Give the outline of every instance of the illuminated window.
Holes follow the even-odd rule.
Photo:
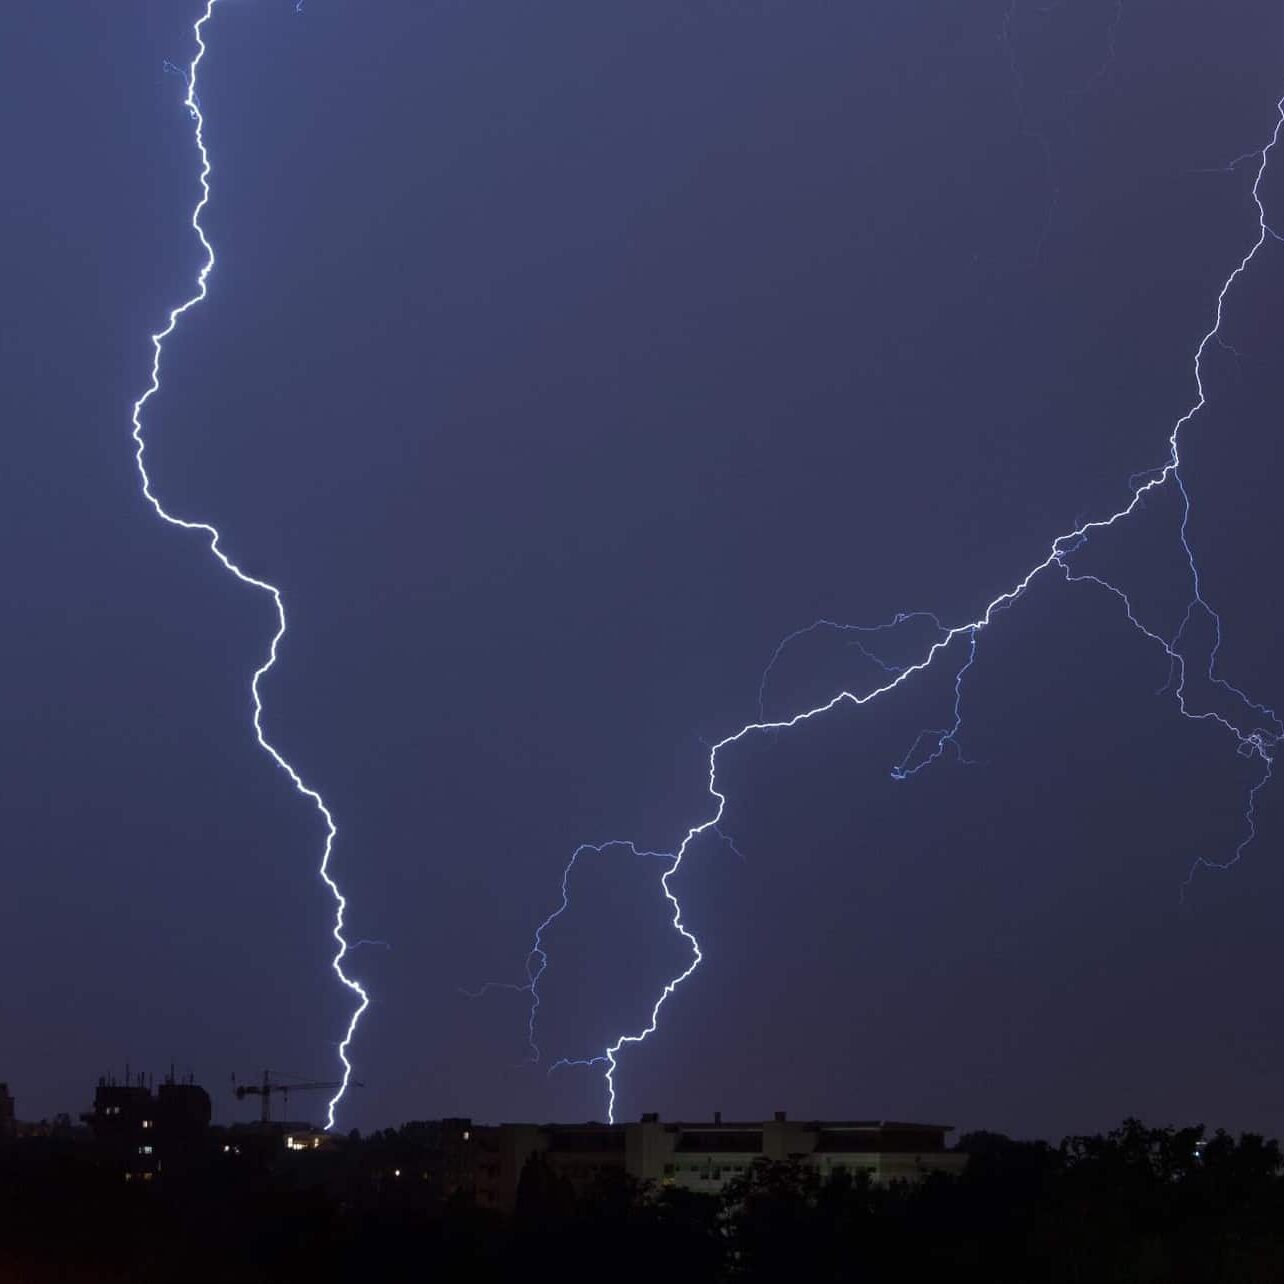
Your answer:
[[[154,1124],[153,1120],[143,1120],[142,1125],[143,1129],[149,1129],[153,1128]]]
[[[464,1130],[462,1136],[464,1141],[466,1142],[470,1140],[470,1130]]]

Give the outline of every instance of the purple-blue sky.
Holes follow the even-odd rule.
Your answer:
[[[220,256],[209,299],[176,336],[148,427],[154,481],[172,510],[219,524],[234,558],[285,590],[292,628],[266,689],[268,731],[334,808],[352,936],[386,941],[351,960],[372,993],[342,1127],[462,1112],[483,1119],[602,1117],[600,1075],[526,1067],[524,996],[460,991],[514,978],[575,845],[620,837],[666,851],[707,814],[706,746],[756,715],[760,675],[781,637],[821,616],[864,624],[922,608],[964,622],[1043,557],[1052,536],[1126,502],[1128,474],[1163,463],[1167,433],[1195,396],[1192,360],[1222,282],[1256,235],[1251,166],[1222,167],[1269,140],[1284,79],[1279,6],[1099,2],[953,5],[650,2],[644,5],[219,0],[200,86],[216,183],[206,223]],[[1124,1114],[1281,1131],[1281,810],[1274,786],[1260,794],[1261,836],[1237,867],[1178,892],[1193,859],[1234,850],[1252,768],[1216,728],[1183,722],[1162,687],[1167,667],[1104,593],[1046,579],[984,634],[965,692],[964,755],[898,784],[887,769],[949,710],[951,671],[935,668],[885,701],[748,743],[724,761],[729,846],[698,845],[675,882],[706,961],[666,1008],[659,1036],[621,1060],[619,1111],[921,1117],[1040,1135],[1108,1125]],[[0,636],[0,762],[7,860],[0,904],[0,1067],[26,1116],[83,1108],[99,1071],[175,1063],[210,1085],[221,1117],[239,1117],[226,1077],[272,1068],[329,1078],[348,1007],[328,968],[330,904],[315,874],[322,830],[251,739],[247,685],[273,624],[268,606],[144,508],[133,471],[127,413],[147,381],[148,335],[189,289],[200,255],[188,223],[197,174],[180,82],[163,65],[188,60],[198,4],[134,0],[98,7],[25,0],[0,12],[6,200],[0,374],[7,429],[0,518],[10,624]],[[1233,291],[1183,455],[1206,594],[1224,617],[1223,672],[1264,701],[1281,704],[1278,307],[1284,249],[1271,241]],[[612,853],[577,865],[572,908],[551,934],[539,1029],[546,1057],[590,1055],[639,1021],[686,954],[667,924],[655,862]],[[1166,496],[1089,553],[1167,629],[1186,606],[1175,507]],[[813,634],[786,652],[766,687],[768,713],[802,708],[867,672],[842,640]],[[1284,165],[1261,188],[1284,222]]]

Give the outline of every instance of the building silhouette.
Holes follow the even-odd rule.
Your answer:
[[[208,1093],[193,1081],[179,1082],[170,1074],[155,1092],[141,1073],[135,1081],[127,1072],[125,1081],[119,1083],[109,1076],[99,1078],[92,1111],[81,1117],[88,1124],[99,1152],[120,1168],[127,1180],[151,1181],[161,1171],[177,1171],[191,1166],[206,1156],[210,1147],[211,1102]]]
[[[864,1174],[874,1184],[919,1180],[931,1172],[958,1173],[966,1166],[966,1156],[945,1147],[950,1126],[886,1121],[791,1121],[780,1111],[769,1121],[724,1121],[719,1113],[704,1122],[662,1122],[657,1114],[644,1115],[638,1123],[530,1124],[474,1125],[466,1118],[413,1126],[418,1132],[417,1161],[407,1156],[382,1177],[431,1181],[442,1197],[464,1193],[480,1206],[512,1211],[523,1172],[531,1163],[545,1167],[578,1193],[585,1193],[610,1174],[622,1174],[640,1182],[716,1195],[760,1160],[801,1162],[825,1179],[837,1173]]]
[[[17,1129],[14,1098],[11,1094],[7,1083],[0,1082],[0,1142],[9,1141],[15,1138]]]
[[[510,1123],[480,1126],[466,1117],[414,1122],[376,1134],[360,1142],[358,1168],[386,1197],[434,1206],[458,1197],[498,1211],[513,1212],[524,1172],[541,1171],[580,1195],[588,1194],[606,1178],[619,1175],[660,1188],[675,1188],[716,1195],[760,1161],[797,1161],[826,1179],[841,1172],[866,1176],[874,1185],[920,1180],[931,1172],[958,1173],[967,1165],[966,1154],[946,1148],[947,1125],[883,1121],[790,1121],[782,1111],[768,1121],[724,1121],[719,1113],[703,1122],[662,1122],[657,1114],[644,1115],[637,1123]]]

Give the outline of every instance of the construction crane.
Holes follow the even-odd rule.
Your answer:
[[[250,1096],[261,1096],[261,1122],[265,1125],[271,1121],[271,1096],[278,1095],[282,1097],[284,1109],[288,1110],[288,1100],[290,1092],[337,1091],[344,1085],[338,1082],[305,1081],[296,1076],[290,1076],[264,1069],[261,1083],[237,1083],[235,1073],[232,1077],[236,1099],[242,1100]],[[361,1083],[350,1081],[349,1086],[362,1087]]]

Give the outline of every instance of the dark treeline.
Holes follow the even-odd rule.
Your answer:
[[[527,1163],[511,1215],[482,1210],[458,1195],[429,1207],[407,1186],[372,1180],[370,1159],[389,1154],[413,1156],[414,1124],[276,1169],[249,1173],[215,1165],[146,1186],[128,1183],[76,1142],[41,1137],[0,1147],[0,1278],[6,1281],[405,1280],[476,1281],[904,1281],[979,1278],[1001,1282],[1259,1284],[1284,1280],[1284,1191],[1277,1143],[1194,1130],[1148,1129],[1132,1119],[1108,1135],[1069,1138],[1058,1147],[976,1132],[960,1140],[971,1159],[964,1175],[880,1188],[843,1173],[824,1183],[804,1163],[760,1163],[717,1196],[639,1187],[620,1173],[605,1172],[578,1192],[544,1159]]]

